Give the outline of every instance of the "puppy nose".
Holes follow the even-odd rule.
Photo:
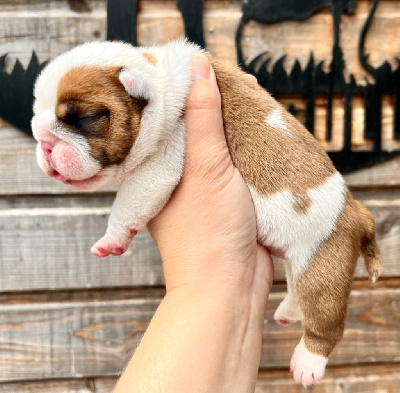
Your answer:
[[[44,153],[45,158],[49,161],[50,159],[53,148],[53,145],[48,142],[41,142],[41,147]]]

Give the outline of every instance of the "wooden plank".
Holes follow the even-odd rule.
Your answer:
[[[35,153],[36,143],[32,138],[9,126],[2,122],[3,127],[0,130],[0,194],[6,195],[17,194],[57,194],[74,193],[60,183],[45,175],[38,166]],[[104,189],[107,190],[113,190],[112,186]]]
[[[120,257],[112,257],[101,260],[90,253],[91,246],[102,236],[106,230],[109,207],[81,207],[83,208],[27,209],[12,209],[0,211],[0,269],[0,291],[13,291],[35,289],[114,287],[137,285],[155,285],[163,283],[163,272],[159,253],[147,231],[139,233],[126,253]]]
[[[29,382],[8,383],[0,384],[0,393],[93,393],[93,381],[88,379],[71,379],[69,380],[53,380]],[[110,387],[109,393],[112,391]]]
[[[323,380],[319,384],[312,387],[312,393],[394,393],[400,391],[400,364],[389,365],[376,365],[341,367],[328,367]],[[292,374],[288,371],[268,369],[270,370],[260,370],[255,391],[254,393],[304,393],[306,390],[300,385],[294,382]],[[117,378],[97,378],[93,380],[96,393],[110,393],[117,382]]]
[[[351,187],[366,187],[370,186],[375,187],[382,187],[389,186],[398,187],[400,184],[400,157],[397,157],[386,162],[375,165],[372,167],[359,170],[345,175],[345,179],[347,184]]]
[[[71,194],[76,192],[71,191],[66,187],[43,174],[37,165],[35,153],[35,144],[34,140],[15,129],[0,122],[0,176],[1,182],[0,195],[27,194]],[[374,167],[360,170],[346,175],[345,177],[347,184],[351,187],[363,187],[400,186],[400,156],[384,163],[375,165]],[[103,189],[106,191],[115,191],[115,187],[108,186]]]
[[[311,389],[315,393],[394,393],[400,390],[400,364],[368,365],[345,367],[328,367],[324,378],[321,383]],[[0,393],[11,393],[111,393],[117,381],[117,377],[105,377],[101,378],[72,379],[64,380],[49,380],[25,382],[9,383],[0,385]],[[294,382],[292,375],[289,371],[269,369],[259,371],[255,393],[304,393],[304,388]]]
[[[106,229],[108,213],[113,200],[113,195],[94,194],[93,196],[56,196],[0,199],[0,291],[22,291],[52,289],[97,288],[152,285],[162,285],[164,281],[161,261],[157,248],[147,232],[139,233],[126,255],[101,260],[91,255],[90,249],[96,240],[102,236]],[[373,193],[360,191],[355,194],[372,212],[377,220],[377,238],[383,254],[383,277],[400,276],[399,256],[400,252],[400,192],[377,192]],[[282,264],[276,260],[275,267],[275,282],[284,281],[285,277]],[[356,271],[356,278],[366,278],[367,274],[363,261],[360,257]]]
[[[400,390],[400,364],[392,364],[384,365],[378,364],[376,365],[355,366],[347,367],[328,367],[324,378],[321,383],[312,388],[313,393],[378,393],[376,392],[394,393]],[[102,378],[95,378],[59,380],[49,380],[0,384],[0,390],[1,393],[104,393],[111,393],[113,390],[117,381],[117,377],[106,377]],[[268,370],[260,370],[257,382],[255,393],[304,393],[304,388],[300,385],[296,384],[293,379],[292,374],[288,371],[270,369]]]
[[[11,69],[17,57],[25,67],[29,62],[33,50],[36,52],[41,62],[51,59],[59,54],[87,41],[104,40],[106,33],[106,1],[95,1],[91,3],[91,12],[77,12],[71,9],[68,1],[52,1],[36,2],[35,7],[28,11],[20,6],[13,7],[9,6],[0,9],[0,54],[10,54],[6,64],[8,69]]]
[[[51,302],[34,302],[15,304],[11,298],[0,303],[0,378],[1,382],[53,378],[68,378],[92,376],[119,375],[139,341],[159,302],[158,298],[137,298],[127,299],[123,297],[105,301],[100,298],[89,301],[76,298],[72,301],[57,301],[55,296]],[[397,280],[397,287],[390,289],[385,288],[356,290],[352,292],[345,334],[343,340],[333,352],[329,365],[348,364],[358,365],[367,363],[400,362],[400,324],[398,312],[400,305],[400,288]],[[273,314],[277,306],[284,296],[283,292],[273,292],[270,297],[265,318],[261,362],[262,368],[287,368],[293,350],[302,335],[300,323],[285,328],[273,323]]]
[[[328,367],[323,380],[311,389],[313,393],[394,393],[400,391],[400,364],[390,365],[384,365],[340,367]],[[254,393],[304,393],[305,389],[301,385],[294,383],[292,374],[288,371],[262,370],[259,375]]]

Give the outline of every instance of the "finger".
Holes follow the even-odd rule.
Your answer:
[[[205,55],[201,54],[194,54],[191,60],[193,79],[192,87],[186,101],[186,108],[198,110],[205,109],[212,109],[217,107],[220,108],[221,104],[221,99],[216,80],[214,71]]]
[[[207,59],[204,55],[196,55],[192,57],[193,81],[192,87],[186,101],[185,118],[187,133],[187,152],[189,156],[202,150],[206,154],[210,154],[213,149],[217,147],[219,148],[226,147],[221,108],[221,99],[214,72]]]

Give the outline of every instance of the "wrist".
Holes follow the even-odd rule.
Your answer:
[[[223,291],[231,296],[239,296],[244,290],[244,288],[249,288],[252,282],[252,278],[253,266],[255,257],[253,255],[238,258],[238,255],[234,255],[221,244],[210,242],[202,247],[200,243],[191,244],[186,246],[180,245],[171,249],[165,250],[161,250],[161,254],[163,262],[166,287],[168,293],[176,288],[187,287],[189,291],[195,291],[211,293]]]
[[[234,322],[238,327],[242,321],[248,328],[250,320],[252,324],[263,323],[266,304],[272,284],[273,274],[273,267],[272,260],[268,252],[262,246],[257,246],[255,258],[244,263],[229,259],[223,261],[219,256],[219,249],[215,250],[214,254],[208,252],[204,258],[198,257],[196,262],[202,262],[188,267],[189,263],[176,269],[177,262],[171,262],[171,269],[166,276],[167,290],[167,299],[172,299],[176,302],[191,303],[203,309],[206,314],[209,306],[210,311],[221,308],[221,323],[225,315],[227,323]]]
[[[262,320],[251,318],[252,312],[243,312],[251,308],[249,296],[239,297],[227,291],[213,289],[212,293],[205,293],[194,286],[183,286],[168,293],[161,303],[127,369],[118,384],[115,392],[178,392],[191,391],[192,393],[214,391],[236,393],[254,390],[260,356],[260,346],[262,334]]]

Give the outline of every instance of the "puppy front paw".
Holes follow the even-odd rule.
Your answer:
[[[111,236],[107,234],[98,241],[95,244],[91,249],[91,252],[95,255],[101,258],[104,258],[110,255],[117,256],[122,255],[128,248],[133,238],[137,234],[137,230],[130,230],[128,234],[121,236]]]

